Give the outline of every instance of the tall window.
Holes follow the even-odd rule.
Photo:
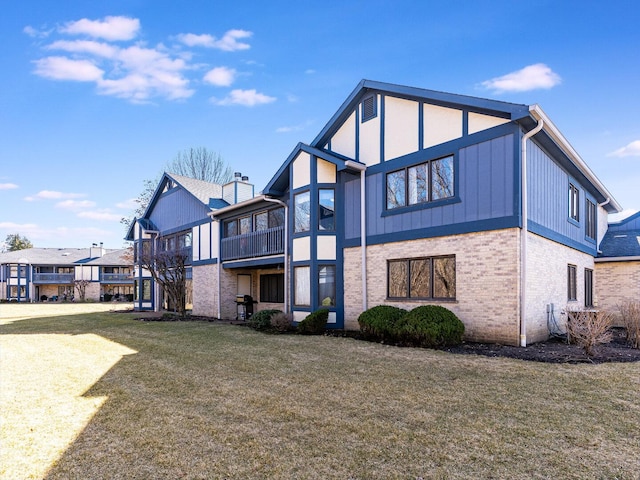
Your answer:
[[[568,289],[567,295],[569,301],[573,301],[577,300],[577,266],[569,264],[567,272],[568,279],[567,283]]]
[[[319,189],[319,203],[318,226],[319,230],[335,230],[335,195],[333,189]]]
[[[280,303],[284,303],[284,274],[264,274],[260,276],[260,302]]]
[[[298,306],[310,306],[311,302],[310,297],[310,267],[307,266],[294,267],[294,283],[295,287],[294,294],[294,304]]]
[[[455,256],[440,256],[438,257],[426,257],[410,259],[388,260],[388,285],[387,294],[388,298],[444,299],[456,299],[456,279]]]
[[[310,192],[308,191],[295,195],[294,200],[294,205],[295,225],[294,232],[304,232],[310,230]]]
[[[596,205],[588,199],[586,199],[586,223],[585,227],[586,231],[586,236],[591,239],[595,240],[597,235],[596,226],[597,225],[596,218]]]
[[[585,307],[593,307],[593,270],[589,269],[585,269],[584,272],[585,296]]]
[[[389,173],[386,178],[387,209],[430,202],[454,196],[454,160],[452,155],[444,158],[434,160]]]
[[[320,305],[324,307],[335,306],[336,292],[336,283],[335,279],[336,273],[336,266],[320,266],[318,274],[318,288]]]
[[[569,218],[577,222],[579,221],[579,189],[571,183],[569,185]]]
[[[142,300],[145,301],[151,301],[152,297],[151,292],[151,280],[149,279],[143,279],[142,282]]]

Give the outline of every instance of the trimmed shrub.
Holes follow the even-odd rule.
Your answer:
[[[273,315],[279,313],[283,313],[279,310],[275,309],[266,309],[257,312],[249,318],[247,322],[248,326],[256,330],[261,331],[269,330],[272,326],[271,320]]]
[[[396,326],[397,334],[401,342],[411,345],[431,348],[461,344],[465,328],[463,324],[453,312],[444,307],[436,305],[423,305],[415,308],[404,315],[398,322]]]
[[[301,334],[316,335],[324,333],[329,313],[329,309],[320,309],[310,314],[297,325],[297,332]]]
[[[286,314],[282,312],[277,312],[271,316],[271,327],[275,332],[282,333],[294,330],[292,323],[293,319],[293,314]]]
[[[397,336],[396,325],[400,318],[406,314],[407,310],[397,307],[389,305],[379,305],[362,312],[358,318],[358,322],[362,333],[367,337],[384,341],[393,341]]]

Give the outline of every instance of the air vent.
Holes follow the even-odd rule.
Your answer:
[[[377,110],[376,95],[371,96],[367,97],[363,100],[362,105],[362,123],[377,116]]]

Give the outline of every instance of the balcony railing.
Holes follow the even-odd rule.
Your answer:
[[[34,273],[33,278],[33,283],[47,283],[70,284],[74,282],[75,276],[73,273]]]
[[[222,239],[221,244],[222,253],[221,255],[223,261],[251,258],[280,254],[284,253],[284,227],[281,226]]]
[[[133,277],[131,273],[103,273],[101,281],[103,283],[116,283],[129,282],[133,282]]]

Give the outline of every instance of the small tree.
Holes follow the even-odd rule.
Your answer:
[[[33,248],[33,245],[29,239],[20,235],[17,233],[7,235],[4,244],[3,249],[7,251],[15,251]]]
[[[170,306],[182,317],[186,316],[186,267],[189,257],[187,249],[177,249],[148,253],[143,253],[139,258],[139,263],[141,267],[149,271],[154,280],[162,289],[167,296]]]
[[[87,280],[82,279],[78,280],[74,280],[74,286],[76,291],[77,291],[80,301],[83,302],[85,301],[86,291],[86,289],[90,282]]]
[[[609,312],[601,311],[567,311],[567,333],[569,342],[574,343],[584,348],[586,355],[593,356],[595,352],[594,349],[598,345],[610,342],[612,338],[611,325],[612,327],[612,316]]]

